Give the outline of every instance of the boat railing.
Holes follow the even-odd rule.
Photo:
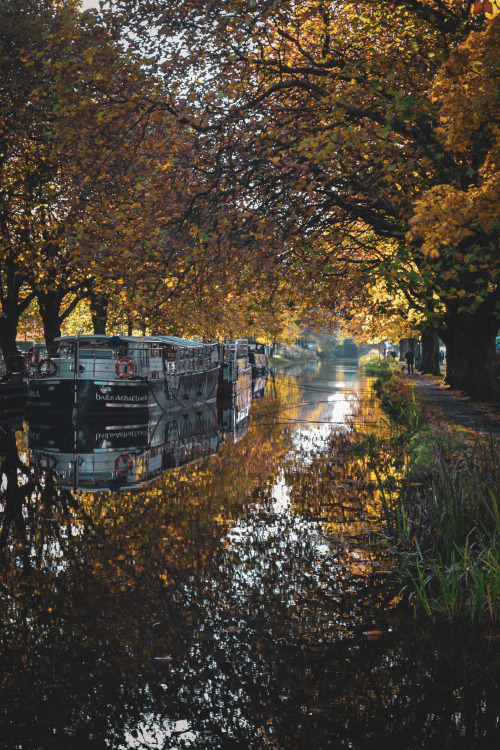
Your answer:
[[[151,353],[146,345],[136,347],[130,346],[114,347],[74,341],[52,346],[41,346],[28,353],[29,376],[31,380],[46,378],[107,380],[131,380],[139,378],[153,378],[162,376],[162,360],[160,350]]]
[[[184,348],[179,348],[176,361],[177,365],[177,371],[180,373],[203,372],[207,372],[211,370],[219,364],[219,356],[215,345],[205,346],[198,349]]]
[[[192,348],[141,342],[134,346],[126,340],[123,345],[113,347],[104,342],[101,346],[92,342],[75,340],[71,341],[63,341],[53,346],[38,346],[28,352],[29,378],[33,380],[44,378],[85,379],[112,381],[117,380],[157,379],[182,373],[207,372],[220,364],[216,345],[208,345]]]

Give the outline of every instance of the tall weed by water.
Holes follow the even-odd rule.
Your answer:
[[[429,426],[413,391],[406,381],[392,373],[375,384],[381,401],[390,418],[392,458],[388,457],[387,449],[373,441],[370,446],[370,457],[383,507],[386,532],[403,554],[402,572],[406,580],[405,588],[416,614],[423,612],[430,616],[444,616],[450,619],[465,617],[475,622],[483,620],[500,621],[500,521],[499,498],[500,476],[500,450],[492,441],[472,440],[468,434],[458,428]],[[396,490],[386,488],[389,463],[396,460],[405,464],[404,478]]]
[[[500,457],[498,448],[492,443],[486,445],[478,441],[472,448],[457,459],[455,455],[440,454],[434,460],[434,473],[420,482],[409,482],[402,501],[408,515],[410,532],[405,538],[413,543],[414,551],[408,558],[407,571],[414,588],[412,599],[417,612],[422,607],[428,614],[441,613],[452,619],[464,615],[473,621],[485,619],[500,621],[500,519],[498,489],[500,485]]]

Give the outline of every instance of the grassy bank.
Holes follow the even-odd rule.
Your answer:
[[[316,360],[318,359],[317,352],[290,345],[282,345],[280,349],[280,353],[269,357],[269,361],[271,365],[284,365],[307,361]]]
[[[400,571],[406,593],[413,603],[416,613],[434,617],[442,616],[451,620],[465,617],[474,622],[485,621],[500,622],[500,455],[498,447],[491,441],[479,438],[469,431],[448,423],[426,406],[396,365],[382,361],[368,366],[366,370],[377,375],[374,387],[390,420],[391,450],[372,439],[369,448],[371,461],[383,502],[387,535],[402,557]],[[388,485],[385,478],[392,475],[396,464],[404,469],[396,486]]]

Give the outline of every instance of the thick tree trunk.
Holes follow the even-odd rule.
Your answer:
[[[37,294],[38,303],[43,325],[46,346],[53,346],[56,337],[61,336],[60,309],[62,301],[62,296],[57,290],[55,291],[41,292]]]
[[[99,335],[106,335],[106,328],[108,313],[108,298],[103,296],[98,296],[93,294],[91,295],[92,321],[94,334]]]
[[[439,356],[439,339],[437,330],[429,327],[423,330],[421,335],[422,349],[422,357],[419,369],[425,374],[440,375]]]
[[[34,297],[34,292],[27,293],[25,280],[21,277],[16,263],[8,259],[3,260],[0,269],[0,282],[2,289],[2,293],[0,309],[0,346],[4,359],[7,372],[13,371],[11,365],[17,357],[17,349],[16,340],[20,316],[28,307]],[[23,297],[21,291],[25,292]]]
[[[447,353],[446,383],[452,388],[462,390],[476,400],[493,401],[500,401],[499,367],[495,347],[495,339],[500,323],[493,313],[492,306],[483,304],[473,313],[456,313],[452,310],[448,310],[446,330],[441,335],[446,345]]]
[[[72,289],[61,287],[53,290],[42,292],[37,292],[37,299],[44,330],[45,342],[47,346],[53,346],[55,338],[61,336],[61,324],[77,306],[83,297],[82,287],[77,286]],[[65,304],[64,311],[62,311],[63,302],[69,294],[73,294],[73,298],[69,304]]]
[[[5,362],[7,371],[9,371],[8,363],[10,357],[15,356],[17,353],[16,337],[17,331],[17,321],[13,322],[12,320],[2,316],[0,319],[0,346]]]

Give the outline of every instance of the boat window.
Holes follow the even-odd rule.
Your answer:
[[[113,350],[108,348],[100,347],[82,347],[82,345],[79,349],[79,357],[83,359],[97,358],[98,359],[111,359],[113,356]]]
[[[165,359],[168,360],[175,360],[177,356],[177,349],[173,345],[167,344],[165,344],[163,350]]]
[[[58,357],[64,358],[73,357],[74,355],[74,349],[73,345],[69,344],[61,344],[58,348],[56,353]]]

